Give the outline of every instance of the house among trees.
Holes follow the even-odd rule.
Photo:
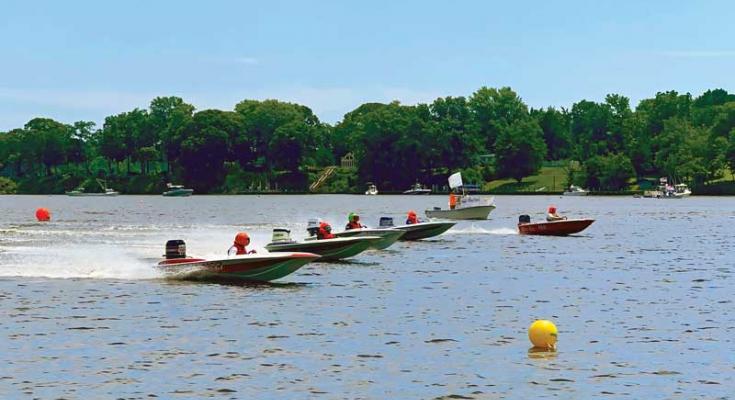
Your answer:
[[[349,152],[341,158],[341,167],[344,168],[350,168],[348,169],[356,168],[356,159],[353,153]]]

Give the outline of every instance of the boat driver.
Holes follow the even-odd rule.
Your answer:
[[[415,211],[411,210],[410,210],[407,215],[407,219],[405,223],[408,225],[420,223],[420,222]]]
[[[317,233],[317,238],[318,240],[335,238],[335,235],[331,233],[331,225],[326,222],[321,222],[319,226],[319,229]]]
[[[456,208],[457,204],[457,197],[454,192],[450,192],[449,197],[449,207],[452,211],[453,210]]]
[[[354,213],[350,213],[348,216],[348,223],[345,228],[345,230],[357,229],[366,228],[366,226],[362,225],[359,220],[360,220],[360,216]]]
[[[228,256],[241,255],[251,254],[255,254],[257,251],[253,250],[248,251],[246,248],[250,243],[250,239],[248,234],[244,232],[239,232],[236,236],[233,245],[229,248],[228,252]]]
[[[568,219],[567,218],[559,215],[555,206],[551,205],[553,206],[549,206],[547,215],[546,220],[549,222],[564,220]]]

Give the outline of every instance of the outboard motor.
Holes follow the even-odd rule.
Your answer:
[[[276,243],[277,242],[289,242],[291,241],[290,234],[290,230],[283,228],[274,228],[272,232],[272,242]]]
[[[532,222],[529,215],[520,215],[519,218],[519,224],[524,224]]]
[[[393,219],[392,217],[381,217],[379,221],[379,227],[382,228],[394,227]]]
[[[165,256],[167,260],[171,259],[175,259],[186,258],[186,245],[184,240],[170,240],[166,242],[166,252]]]
[[[316,236],[318,232],[319,228],[319,219],[313,218],[308,220],[307,228],[307,232],[308,232],[310,236]]]

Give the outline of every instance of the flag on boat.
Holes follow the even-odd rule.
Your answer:
[[[461,174],[462,173],[458,172],[456,173],[451,175],[448,179],[449,185],[451,189],[454,189],[458,187],[462,187],[463,185]]]

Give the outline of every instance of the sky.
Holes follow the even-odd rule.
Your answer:
[[[531,107],[568,107],[580,100],[602,101],[609,92],[628,96],[634,105],[660,91],[674,90],[698,95],[707,89],[720,88],[735,92],[735,2],[714,0],[582,1],[438,1],[430,0],[206,1],[27,1],[3,0],[0,9],[0,131],[21,127],[33,117],[48,117],[67,123],[85,119],[101,124],[106,116],[148,106],[154,96],[179,96],[200,110],[211,108],[230,110],[241,100],[271,98],[303,104],[311,108],[323,121],[333,123],[364,102],[427,103],[444,96],[470,96],[477,88],[511,86]]]

